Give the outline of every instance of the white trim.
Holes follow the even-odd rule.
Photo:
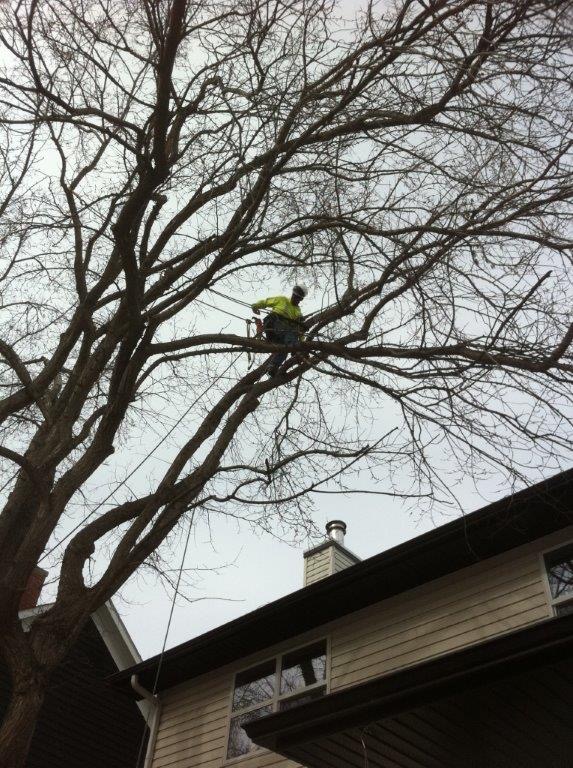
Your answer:
[[[553,609],[552,600],[547,572],[544,556],[544,552],[538,552],[538,559],[545,598],[547,609],[547,614],[550,618],[555,615]]]
[[[49,603],[41,605],[32,608],[19,611],[18,616],[22,624],[24,631],[28,632],[33,621],[37,617],[48,611],[52,607],[53,603]]]
[[[547,549],[542,550],[541,554],[543,557],[548,554],[557,550],[564,548],[568,546],[573,545],[573,537],[558,544],[554,545]]]
[[[93,621],[120,671],[141,662],[141,657],[118,613],[111,600],[109,600],[92,614]]]
[[[270,751],[255,744],[253,749],[246,753],[232,758],[227,758],[231,724],[232,719],[264,707],[271,707],[272,713],[279,712],[279,702],[302,695],[306,692],[325,687],[325,696],[330,692],[331,654],[331,639],[329,634],[285,649],[281,652],[260,661],[252,663],[235,671],[232,676],[228,709],[228,715],[225,736],[223,764],[226,765],[267,753]],[[283,658],[298,650],[320,644],[323,641],[325,645],[326,662],[325,667],[325,679],[287,694],[280,694],[281,663]],[[233,712],[233,701],[237,676],[244,672],[269,663],[273,661],[275,669],[274,674],[275,682],[272,697],[251,706]]]
[[[121,671],[141,662],[141,657],[137,649],[111,600],[108,601],[91,614],[91,618],[119,671]],[[136,702],[137,706],[147,723],[151,715],[150,703],[145,698]]]
[[[141,662],[142,659],[136,647],[111,600],[92,613],[91,617],[116,665],[120,671]],[[55,603],[45,603],[26,610],[19,611],[18,616],[27,632],[33,620],[44,613],[46,613]]]
[[[562,604],[573,603],[573,594],[569,594],[556,598],[552,597],[545,557],[555,551],[566,548],[573,545],[573,539],[568,540],[544,550],[539,553],[539,559],[541,566],[544,590],[548,607],[549,616],[553,616],[557,615],[555,609],[558,606]]]
[[[331,681],[332,659],[332,648],[331,635],[330,633],[325,637],[326,643],[326,651],[327,655],[326,660],[326,667],[325,671],[326,679],[326,696],[331,692]]]
[[[563,604],[572,603],[573,603],[573,595],[569,593],[553,599],[553,606],[557,607]]]
[[[130,679],[130,684],[134,691],[143,697],[142,701],[138,703],[140,710],[145,717],[146,724],[149,728],[149,733],[144,762],[144,768],[151,768],[153,760],[162,711],[162,703],[158,695],[154,695],[140,684],[137,675],[132,675]]]

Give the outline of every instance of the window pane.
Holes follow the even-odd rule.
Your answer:
[[[238,711],[269,700],[274,696],[275,674],[276,664],[274,660],[248,670],[237,675],[235,683],[235,689],[233,699],[233,711]]]
[[[284,656],[282,662],[280,691],[281,695],[292,692],[325,680],[326,676],[326,648],[325,641],[293,652]]]
[[[569,594],[573,595],[573,544],[550,553],[546,557],[546,564],[548,575],[551,594],[554,599]]]
[[[258,719],[272,712],[272,705],[268,705],[244,714],[231,718],[227,755],[227,759],[229,759],[243,755],[257,748],[255,744],[250,740],[242,727],[246,723]]]
[[[282,711],[293,708],[319,698],[325,695],[326,691],[326,687],[320,687],[307,692],[284,699],[279,702],[279,710]]]

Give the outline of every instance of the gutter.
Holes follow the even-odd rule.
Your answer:
[[[300,634],[423,584],[573,525],[571,493],[573,486],[573,468],[459,518],[254,610],[247,614],[109,677],[110,684],[129,689],[129,677],[135,673],[148,685],[153,685],[161,658],[161,675],[155,690],[164,690]]]
[[[144,763],[143,764],[144,768],[151,768],[162,710],[161,700],[158,696],[153,694],[139,683],[137,674],[132,674],[130,678],[131,686],[135,692],[145,699],[148,704],[149,708],[145,724],[149,726],[149,735]]]
[[[360,729],[386,718],[391,718],[438,700],[519,675],[526,674],[537,668],[571,659],[573,651],[573,614],[553,617],[410,666],[391,671],[375,678],[332,693],[299,706],[265,716],[243,725],[248,737],[256,744],[299,763],[301,756],[295,752],[298,746],[317,744],[321,739],[356,728]]]

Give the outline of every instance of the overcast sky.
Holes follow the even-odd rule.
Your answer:
[[[253,531],[246,523],[239,526],[234,519],[221,517],[211,520],[211,528],[200,520],[193,528],[184,565],[193,585],[185,584],[176,603],[167,641],[168,649],[302,587],[303,569],[303,552],[318,541],[280,540],[269,534]],[[368,489],[371,494],[315,494],[313,519],[322,532],[328,519],[342,519],[349,525],[345,545],[363,560],[447,522],[462,513],[471,512],[489,502],[507,495],[513,490],[500,477],[490,476],[476,488],[469,478],[462,486],[452,479],[451,484],[460,504],[459,508],[437,502],[431,515],[420,511],[420,505],[376,493],[390,490],[373,484],[366,472],[354,480],[352,487]],[[143,426],[137,440],[115,454],[111,468],[104,466],[92,485],[94,494],[87,494],[93,504],[118,486],[129,495],[147,491],[152,478],[161,474],[191,428],[193,413],[181,422],[167,441],[161,442],[181,413],[181,409],[167,402],[151,423]],[[173,595],[151,572],[144,570],[135,575],[113,600],[143,659],[160,652],[164,641]],[[197,320],[200,328],[244,333],[243,321],[212,310]],[[57,541],[86,515],[85,501],[81,500],[58,530]],[[179,544],[173,547],[168,565],[175,579],[181,564],[185,531],[181,531]],[[288,292],[290,287],[277,282],[261,289],[261,295],[247,298],[253,301],[264,296]],[[304,311],[312,313],[320,304],[321,296],[309,294]],[[217,299],[217,304],[247,317],[249,311]],[[42,563],[54,578],[61,548],[50,562]],[[398,490],[406,491],[411,485],[411,477],[395,478]],[[384,426],[391,423],[392,413],[380,410],[376,413]],[[41,596],[44,603],[52,600],[55,584],[46,588]],[[440,460],[442,480],[450,477],[447,459]],[[147,461],[125,485],[125,479],[144,457]],[[554,467],[545,471],[547,477],[557,472]],[[531,482],[537,482],[541,476],[532,474]]]
[[[218,520],[210,534],[205,525],[199,524],[192,535],[186,557],[186,564],[209,568],[222,566],[218,572],[205,571],[197,574],[196,589],[185,589],[186,595],[198,600],[191,603],[182,599],[177,600],[166,647],[172,647],[302,587],[303,553],[309,542],[294,546],[277,540],[267,534],[257,535],[244,525],[238,528],[236,522]],[[327,495],[318,497],[314,519],[322,528],[329,519],[344,519],[348,526],[345,545],[357,555],[364,559],[401,543],[454,518],[459,512],[439,506],[432,516],[420,516],[405,509],[400,501],[382,496],[362,494],[354,496]],[[115,603],[143,659],[161,651],[167,625],[172,596],[152,578],[139,576],[131,580]],[[495,499],[508,495],[509,489],[494,478],[490,478],[476,489],[470,482],[456,490],[466,512],[470,512]],[[174,552],[172,567],[178,569],[181,562],[182,546]]]
[[[166,647],[176,645],[302,587],[303,551],[317,541],[296,542],[281,541],[268,534],[256,533],[246,525],[238,527],[235,520],[218,518],[210,531],[203,521],[194,526],[184,566],[193,569],[194,588],[185,587],[185,595],[194,601],[178,598]],[[393,547],[453,518],[463,512],[468,513],[495,499],[506,496],[512,490],[497,477],[489,477],[476,489],[470,481],[456,489],[462,510],[437,503],[433,516],[418,513],[411,503],[406,506],[398,499],[372,494],[315,496],[314,520],[322,530],[329,519],[341,518],[349,525],[345,544],[359,557],[366,558]],[[115,599],[115,604],[143,658],[160,651],[164,640],[173,595],[147,571],[132,578]],[[126,476],[132,466],[150,452],[180,414],[167,408],[147,433],[142,435],[137,451],[130,449],[123,467],[117,454],[113,477],[107,474],[105,469],[97,481],[104,488],[97,498],[105,497],[110,484]],[[187,425],[184,421],[171,440],[156,452],[138,475],[129,481],[129,491],[145,490],[152,477],[161,474],[169,457],[184,441]],[[213,311],[198,322],[198,329],[244,332],[244,323]],[[58,534],[58,539],[86,514],[83,504],[71,511]],[[170,566],[175,577],[181,563],[183,544],[181,540],[172,552]],[[287,292],[288,288],[277,283],[266,287],[260,296],[252,296],[252,300],[268,295]],[[374,492],[386,490],[369,485],[368,477],[357,479],[356,485]],[[361,3],[345,0],[340,6],[349,14]],[[308,311],[316,310],[321,302],[317,295],[308,298]],[[46,164],[54,163],[54,173],[58,166],[58,159],[53,155],[46,158]],[[246,317],[249,313],[235,307],[226,307]],[[52,597],[48,587],[42,595],[44,602]],[[546,476],[554,475],[555,469],[547,469]],[[531,476],[531,483],[539,480],[539,476]],[[408,478],[404,478],[404,488],[409,485]],[[223,307],[225,301],[215,300]]]
[[[177,599],[167,641],[168,649],[302,587],[303,571],[303,552],[318,541],[280,540],[268,534],[253,531],[247,524],[238,525],[237,520],[218,517],[210,520],[210,528],[202,521],[194,526],[185,560],[185,568],[199,568],[190,575],[194,585],[181,588],[185,596]],[[376,493],[390,490],[373,484],[366,472],[353,481],[352,487],[367,489],[372,493],[351,495],[313,494],[314,520],[322,531],[329,519],[343,519],[348,525],[345,545],[363,560],[410,539],[463,513],[471,512],[489,502],[507,495],[512,490],[500,476],[488,476],[477,488],[469,478],[461,486],[451,473],[453,489],[460,504],[459,508],[437,502],[431,515],[418,509],[422,505]],[[164,641],[173,595],[154,575],[145,570],[133,577],[113,600],[143,658],[159,653]],[[132,489],[148,487],[149,477],[164,470],[165,464],[184,438],[186,426],[185,420],[170,440],[161,446],[130,482]],[[140,452],[144,457],[162,436],[177,415],[167,405],[154,430],[142,433]],[[241,320],[211,310],[198,321],[201,327],[244,333]],[[249,301],[271,295],[288,293],[289,286],[277,281],[261,289],[261,296],[244,297]],[[181,564],[185,532],[182,532],[179,546],[174,547],[169,564],[175,578]],[[321,296],[310,293],[302,308],[308,314],[320,306]],[[216,297],[217,306],[248,316],[249,311]],[[442,480],[450,477],[447,459],[440,457],[436,464],[441,470]],[[411,486],[411,479],[405,476],[397,479],[398,490],[405,491]],[[126,468],[139,461],[139,455],[130,450]],[[383,423],[390,423],[391,412],[376,411]],[[545,476],[551,476],[557,470],[548,468]],[[531,482],[537,482],[541,476],[532,474]]]

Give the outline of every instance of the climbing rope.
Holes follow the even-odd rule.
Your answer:
[[[227,300],[248,308],[251,309],[253,305],[242,300],[224,293],[213,288],[207,288],[206,290],[219,296]],[[221,312],[225,313],[233,317],[240,319],[244,319],[245,318],[240,318],[236,315],[214,305],[209,305]],[[317,337],[322,337],[329,340],[327,336],[321,332],[313,331],[313,335]],[[314,312],[304,316],[306,321],[307,321],[314,316],[318,312]],[[259,311],[269,315],[272,311],[262,308]],[[197,300],[203,303],[207,303],[201,300]]]
[[[215,305],[208,303],[201,299],[195,299],[196,302],[230,316],[237,319],[241,320],[245,319],[243,317],[230,312]]]
[[[253,356],[250,349],[251,348],[247,348],[247,370],[250,370],[253,360]],[[251,322],[248,318],[245,322],[246,322],[247,339],[250,340],[251,336]]]
[[[152,449],[120,483],[85,517],[65,536],[59,541],[39,559],[38,563],[42,562],[64,543],[108,501],[112,498],[115,494],[148,460],[173,432],[190,411],[204,395],[208,393],[209,389],[221,379],[231,367],[235,361],[234,359],[226,370],[201,393],[174,425]],[[247,322],[247,338],[251,337],[250,327],[252,322],[255,322],[257,330],[255,337],[260,337],[262,333],[262,326],[257,318],[247,319],[201,299],[195,299],[198,303],[237,319]],[[251,309],[252,305],[242,300],[224,293],[213,288],[207,288],[208,291],[237,304]],[[248,349],[248,369],[252,364],[252,353]],[[264,314],[271,314],[267,310],[261,309]]]
[[[192,510],[183,552],[177,578],[176,584],[171,602],[169,615],[162,646],[158,661],[157,668],[151,693],[155,698],[169,634],[174,612],[177,597],[179,593],[180,584],[185,563],[190,537],[195,515],[195,509]],[[136,764],[136,768],[140,768],[140,763],[145,742],[146,732],[148,728],[150,714],[150,710],[148,710],[145,724],[140,742]]]
[[[219,296],[228,300],[249,308],[249,310],[252,306],[252,304],[228,295],[224,293],[213,288],[208,288],[207,290]]]

